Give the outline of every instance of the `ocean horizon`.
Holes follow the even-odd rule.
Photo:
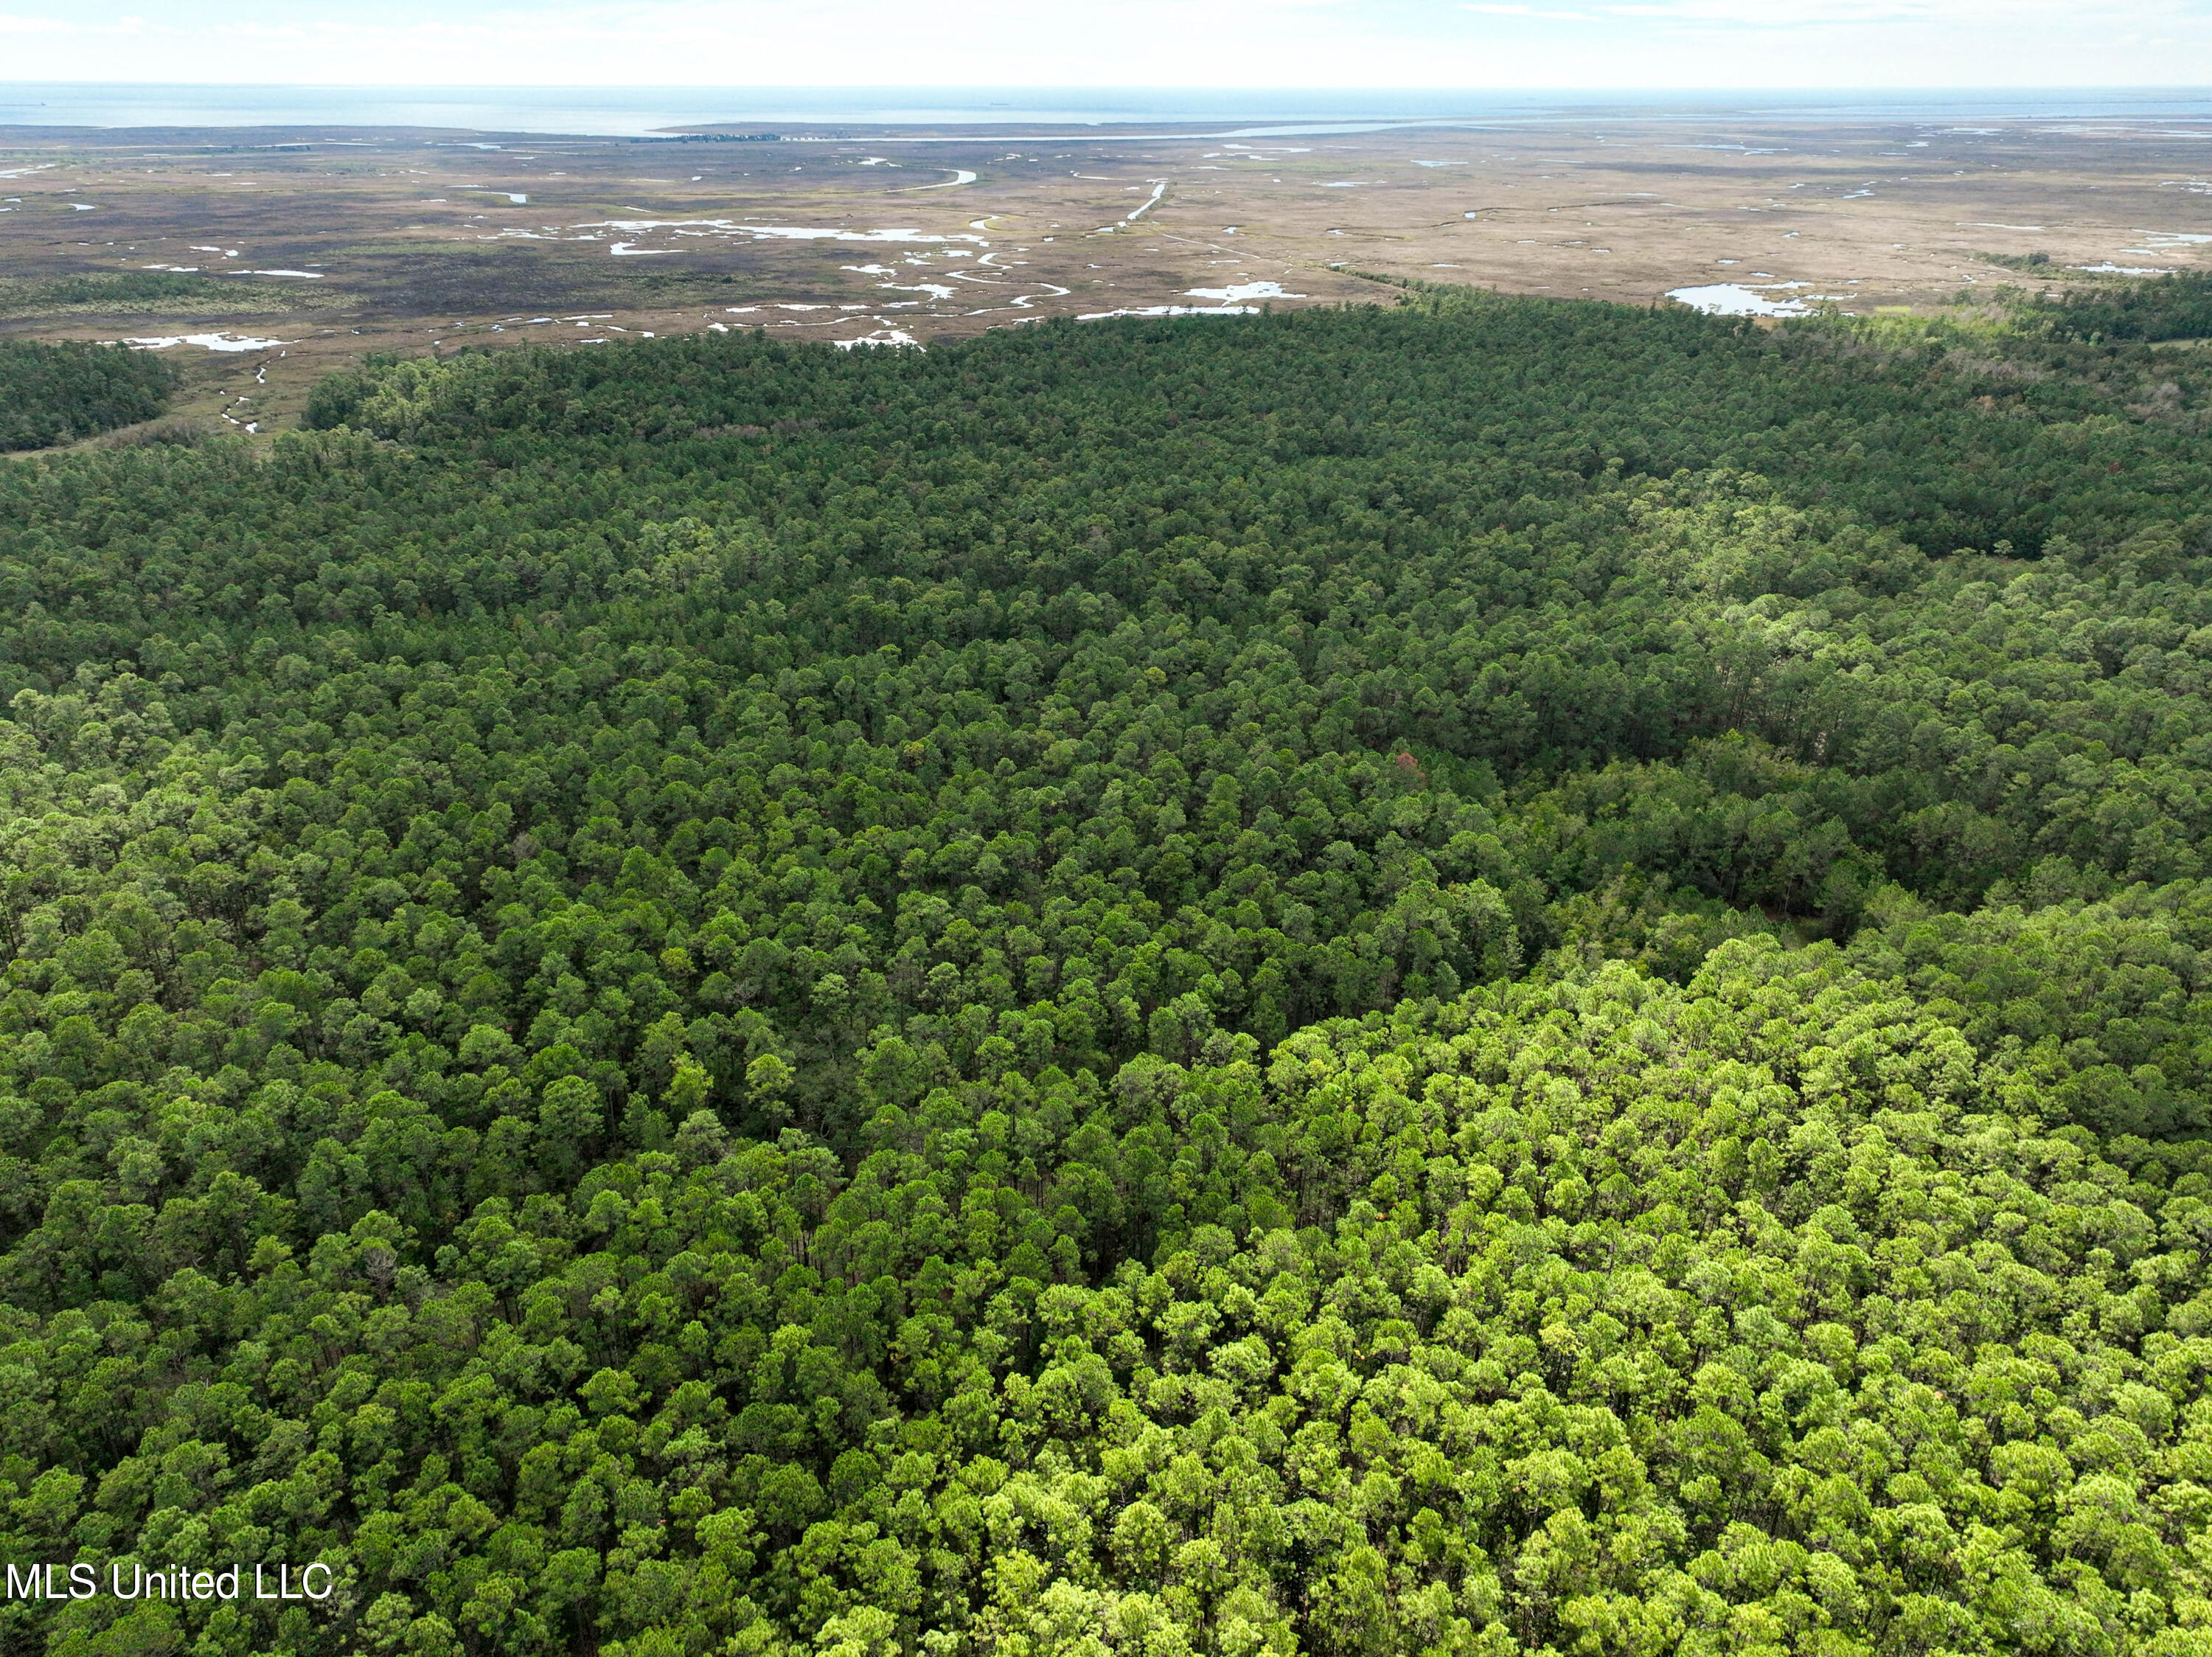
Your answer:
[[[1234,88],[961,88],[374,87],[0,82],[0,129],[410,128],[483,133],[647,137],[708,126],[1065,128],[1244,125],[1251,135],[1369,131],[1402,125],[1615,120],[1916,121],[2128,120],[2212,119],[2212,88],[1974,88],[1908,91],[1702,91]]]

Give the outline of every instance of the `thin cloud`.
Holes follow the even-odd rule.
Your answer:
[[[0,14],[0,34],[43,35],[46,36],[92,34],[106,32],[102,28],[64,19],[15,14]]]
[[[2001,21],[2016,23],[2027,15],[2062,20],[2081,15],[2077,0],[1887,0],[1856,8],[1847,15],[1793,15],[1762,0],[1630,0],[1629,3],[1604,4],[1597,9],[1609,18],[1720,24],[1734,27],[1864,30],[1913,27],[1980,27]],[[2185,8],[2160,0],[2140,0],[2136,9],[2164,16],[2191,15]]]
[[[1595,20],[1587,13],[1541,10],[1528,5],[1468,3],[1462,6],[1463,10],[1481,15],[1529,18],[1554,21],[1589,21]]]

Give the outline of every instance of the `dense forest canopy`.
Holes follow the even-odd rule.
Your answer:
[[[2212,1627],[2212,562],[2201,374],[2103,329],[1822,322],[1767,333],[1674,311],[1425,295],[1395,310],[1023,330],[924,351],[840,352],[739,336],[374,363],[318,391],[310,434],[70,456],[0,471],[0,1550],[15,1562],[329,1563],[338,1588],[317,1606],[94,1600],[0,1608],[0,1636],[24,1652],[1102,1654],[2192,1652]]]
[[[2145,282],[2130,282],[2068,292],[2046,308],[2040,319],[2056,337],[2070,340],[2146,341],[2202,340],[2212,337],[2212,273],[2175,272]]]
[[[175,381],[174,371],[160,356],[123,345],[0,340],[0,451],[41,448],[151,418],[165,409]]]

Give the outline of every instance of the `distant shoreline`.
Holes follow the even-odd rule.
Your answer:
[[[686,131],[787,127],[793,138],[894,131],[912,140],[1026,135],[1080,138],[1278,137],[1437,126],[1539,125],[1560,121],[1757,120],[1808,122],[2212,121],[2212,88],[2001,88],[1899,91],[1719,90],[1708,92],[1416,90],[1032,88],[811,88],[351,87],[0,82],[0,131],[49,136],[74,131],[396,130],[549,136],[662,137]]]

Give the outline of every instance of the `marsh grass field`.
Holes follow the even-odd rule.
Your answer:
[[[0,130],[0,338],[276,341],[245,350],[167,346],[184,375],[180,413],[267,433],[296,423],[314,380],[372,351],[436,352],[529,340],[585,344],[647,334],[751,327],[842,344],[927,342],[1059,315],[1173,314],[1384,301],[1410,280],[1650,305],[1672,294],[1749,314],[1954,307],[2012,288],[2084,287],[2202,265],[2212,246],[2212,136],[2186,121],[2144,119],[1996,124],[1626,121],[1418,127],[1279,138],[1091,129],[1041,131],[808,128],[696,132],[681,141],[377,129]]]

